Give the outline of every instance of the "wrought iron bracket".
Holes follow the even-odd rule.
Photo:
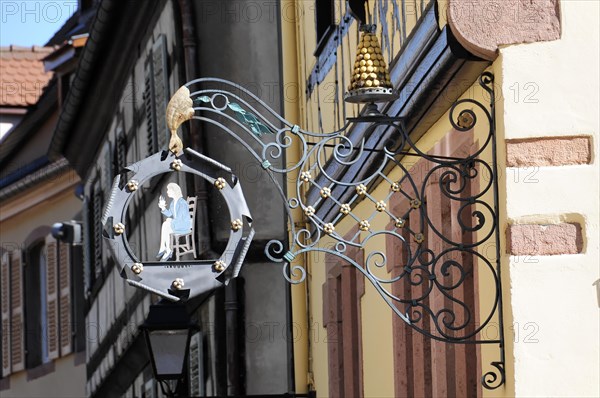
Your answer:
[[[450,126],[457,134],[472,134],[475,145],[462,149],[459,155],[424,150],[404,127],[401,119],[391,116],[368,116],[353,118],[340,130],[325,134],[306,131],[284,119],[247,89],[223,79],[203,78],[187,83],[194,106],[194,118],[204,123],[206,133],[226,133],[243,146],[262,168],[277,188],[287,212],[290,241],[271,240],[265,247],[265,254],[271,261],[281,264],[285,278],[291,283],[300,283],[305,280],[306,271],[301,261],[309,252],[320,252],[351,264],[369,281],[396,315],[410,327],[435,340],[457,344],[478,344],[497,345],[499,359],[490,363],[491,369],[483,373],[482,384],[486,389],[495,389],[505,383],[500,255],[499,210],[493,75],[485,71],[478,82],[487,98],[484,102],[469,98],[456,101],[449,111]],[[108,235],[114,253],[125,251],[124,269],[129,279],[137,283],[131,269],[134,258],[125,243]],[[433,188],[450,212],[442,221],[441,209],[434,209],[429,196]],[[356,143],[348,137],[348,131],[360,124],[368,124],[366,135]],[[190,285],[216,284],[211,270],[205,275],[199,272]],[[117,181],[113,201],[126,204],[128,199]],[[109,206],[105,219],[122,220],[124,207],[112,211]],[[492,291],[485,301],[472,290],[475,283]],[[355,223],[356,232],[349,235],[340,233],[340,223]],[[405,160],[410,157],[424,162],[426,167],[417,171]],[[350,254],[351,247],[365,251],[364,261],[358,262]],[[393,257],[380,245],[382,238],[385,246],[398,249],[403,255]],[[386,138],[366,149],[367,138],[376,135]],[[285,155],[289,149],[299,154],[291,165]],[[231,176],[222,166],[201,164],[208,167]],[[490,337],[485,330],[497,325],[498,335]],[[281,174],[296,187],[281,186]],[[250,218],[245,207],[237,213]],[[216,175],[206,172],[202,176],[211,180]],[[373,209],[366,217],[364,207]],[[196,162],[203,155],[193,154]],[[448,230],[449,223],[459,230]],[[246,243],[253,238],[250,231]],[[368,158],[369,168],[363,167]],[[163,166],[170,161],[161,160]]]

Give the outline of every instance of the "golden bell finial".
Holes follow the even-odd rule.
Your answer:
[[[382,53],[378,38],[375,34],[376,25],[362,25],[360,29],[362,32],[357,51],[356,59],[350,84],[343,100],[353,103],[364,103],[385,102],[397,99],[398,95],[394,90],[391,82],[389,72]]]

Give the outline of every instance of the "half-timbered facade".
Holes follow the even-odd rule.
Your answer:
[[[95,19],[73,83],[79,90],[70,92],[64,103],[51,145],[54,154],[64,154],[83,181],[83,263],[88,336],[86,348],[87,377],[86,392],[88,396],[154,396],[161,393],[153,378],[143,338],[138,328],[145,320],[150,305],[158,298],[126,284],[103,242],[101,222],[115,176],[126,166],[167,148],[169,134],[165,114],[167,103],[177,89],[188,81],[204,76],[220,77],[254,86],[257,95],[281,112],[282,102],[279,54],[277,14],[257,21],[231,15],[240,2],[212,2],[200,3],[188,1],[127,2],[106,0],[99,3]],[[191,395],[282,394],[293,390],[291,351],[287,337],[291,325],[288,319],[289,291],[279,269],[268,264],[261,249],[268,240],[284,238],[283,210],[264,199],[275,194],[274,189],[254,183],[257,169],[243,148],[213,128],[193,121],[183,127],[184,145],[225,164],[238,176],[252,212],[256,234],[239,278],[222,289],[189,302],[188,307],[201,329],[192,339],[188,382]],[[129,243],[143,258],[153,258],[157,255],[162,221],[158,205],[162,186],[172,182],[178,184],[187,196],[196,197],[197,258],[209,258],[225,249],[230,229],[225,204],[204,181],[184,176],[157,178],[143,185],[129,206],[126,223]]]

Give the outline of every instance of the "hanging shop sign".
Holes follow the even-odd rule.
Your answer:
[[[194,297],[228,283],[230,279],[238,276],[254,234],[251,216],[240,183],[230,168],[189,148],[185,148],[177,134],[177,127],[194,115],[187,87],[182,87],[172,98],[167,109],[168,124],[172,134],[168,150],[161,151],[126,167],[114,180],[110,197],[102,218],[104,240],[121,271],[122,275],[130,285],[144,289],[174,301],[179,301],[180,297]],[[128,208],[136,194],[145,194],[141,188],[153,177],[172,173],[190,173],[205,179],[222,197],[228,208],[231,221],[230,235],[226,248],[218,258],[198,261],[197,241],[198,237],[195,226],[196,208],[196,196],[185,198],[181,186],[175,182],[167,182],[156,204],[156,210],[161,216],[160,230],[147,236],[157,236],[156,242],[146,242],[147,246],[157,248],[156,261],[147,261],[133,248],[128,239]]]

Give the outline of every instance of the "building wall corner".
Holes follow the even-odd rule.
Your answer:
[[[548,0],[532,2],[528,0],[508,0],[500,2],[491,2],[483,0],[448,0],[446,11],[447,22],[452,32],[463,47],[475,55],[487,60],[493,61],[498,55],[499,46],[546,41],[558,40],[561,35],[560,0]]]

